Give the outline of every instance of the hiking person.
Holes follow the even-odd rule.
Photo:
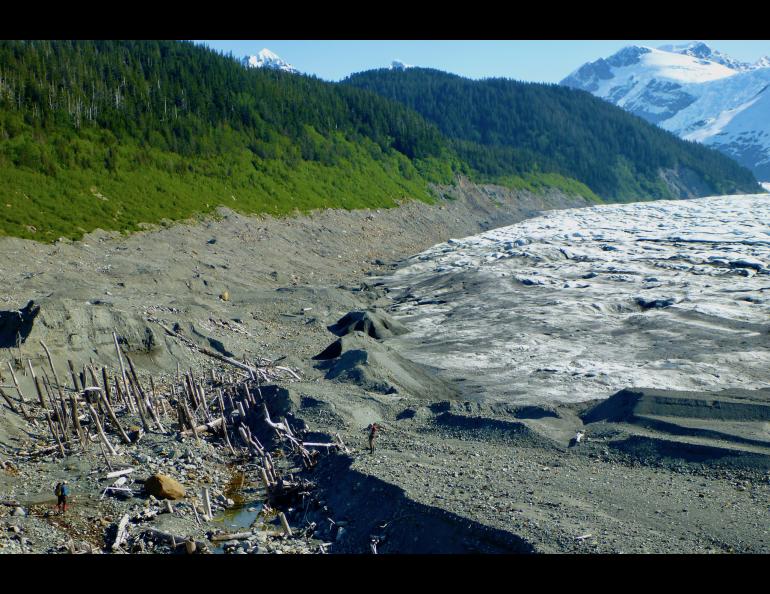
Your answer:
[[[66,512],[67,501],[70,491],[67,481],[63,481],[62,483],[58,483],[55,490],[55,493],[57,497],[57,507],[60,513]]]
[[[377,436],[378,431],[383,431],[384,427],[376,423],[371,423],[367,428],[369,432],[369,443],[370,453],[373,454],[374,452],[374,443]]]
[[[574,447],[581,443],[585,435],[585,431],[578,430],[575,436],[570,440],[569,447]]]

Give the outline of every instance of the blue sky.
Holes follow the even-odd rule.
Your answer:
[[[608,56],[626,45],[634,44],[656,46],[673,43],[686,43],[693,40],[518,40],[496,41],[491,40],[461,41],[456,40],[404,41],[370,40],[366,41],[344,40],[210,40],[198,41],[215,49],[233,53],[237,57],[256,53],[264,48],[270,49],[302,72],[313,74],[325,80],[338,80],[354,72],[388,66],[395,59],[411,65],[435,68],[473,78],[506,77],[520,80],[544,82],[558,82],[585,62]],[[703,40],[715,49],[744,61],[752,62],[765,55],[770,55],[770,41]]]

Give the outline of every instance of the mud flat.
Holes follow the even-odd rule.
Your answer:
[[[0,241],[8,283],[0,296],[9,315],[2,318],[4,336],[25,335],[20,347],[6,346],[2,353],[8,361],[31,359],[41,369],[40,338],[50,346],[57,366],[65,370],[69,358],[77,370],[90,361],[115,369],[113,328],[143,376],[173,377],[179,367],[205,378],[214,363],[216,374],[236,373],[160,329],[155,318],[196,345],[237,359],[262,357],[297,370],[301,379],[277,379],[270,389],[271,414],[283,417],[304,441],[318,443],[340,438],[346,448],[320,455],[313,470],[285,467],[286,476],[313,482],[312,496],[281,508],[293,530],[292,538],[271,535],[281,529],[276,517],[261,513],[265,492],[250,460],[231,456],[219,435],[207,433],[198,443],[168,418],[168,433],[147,432],[124,460],[142,478],[161,471],[177,478],[192,494],[209,487],[215,508],[214,521],[199,525],[192,497],[174,504],[174,513],[136,488],[133,498],[101,497],[107,468],[98,449],[62,459],[54,453],[31,458],[20,455],[41,444],[48,428],[30,424],[0,401],[0,460],[10,463],[0,473],[3,500],[17,506],[0,506],[0,552],[66,552],[69,541],[108,552],[124,514],[130,514],[128,552],[171,552],[169,545],[141,537],[149,528],[206,542],[210,532],[254,534],[210,548],[229,553],[376,553],[465,552],[499,553],[578,552],[767,552],[770,548],[766,517],[770,502],[764,393],[751,388],[653,391],[630,383],[587,398],[507,399],[493,389],[483,398],[478,374],[467,377],[450,369],[447,357],[418,357],[408,342],[420,340],[422,312],[403,316],[403,293],[380,279],[412,261],[405,259],[436,243],[515,223],[542,209],[582,205],[578,198],[515,196],[497,187],[478,188],[462,182],[435,206],[410,203],[398,210],[375,212],[331,212],[279,221],[223,213],[223,219],[148,231],[125,239],[96,234],[79,243],[45,246],[14,240]],[[52,514],[54,484],[65,477],[73,486],[73,508],[65,518]],[[368,454],[366,426],[374,420],[385,425],[374,454]],[[18,371],[22,391],[34,394],[31,378]],[[419,301],[444,298],[421,294],[416,284],[410,288]],[[569,444],[578,429],[587,437],[574,448]],[[423,308],[441,307],[438,303],[411,304]],[[5,390],[15,404],[16,392]]]

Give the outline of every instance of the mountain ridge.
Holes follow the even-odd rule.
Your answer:
[[[687,140],[695,140],[719,150],[752,170],[759,179],[770,180],[770,103],[760,98],[770,84],[770,58],[764,57],[753,63],[742,62],[713,49],[702,41],[680,46],[665,45],[658,48],[627,46],[609,57],[586,63],[563,79],[560,84],[572,88],[587,91]]]
[[[300,72],[293,66],[284,60],[279,56],[267,48],[263,48],[257,55],[248,55],[242,58],[243,65],[249,68],[264,68],[277,70],[296,74]]]
[[[416,111],[439,128],[452,142],[459,155],[482,173],[488,175],[505,174],[504,168],[514,162],[517,174],[527,170],[551,171],[579,180],[601,196],[615,200],[626,200],[643,197],[684,197],[674,187],[687,188],[687,179],[701,178],[696,193],[709,186],[714,193],[725,193],[738,188],[758,188],[748,172],[715,151],[686,142],[588,94],[557,85],[521,82],[500,78],[474,80],[433,69],[412,68],[407,70],[378,69],[350,75],[343,83],[379,93]],[[722,186],[712,177],[717,171],[726,172],[746,185]],[[633,63],[644,50],[626,50],[615,57],[615,63]],[[676,185],[669,183],[673,176],[680,178]]]

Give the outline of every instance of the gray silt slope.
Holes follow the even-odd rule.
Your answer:
[[[439,399],[456,398],[458,394],[456,389],[436,376],[429,367],[407,360],[385,344],[381,343],[362,332],[355,331],[336,340],[315,358],[320,361],[318,367],[326,372],[325,379],[351,382],[367,390],[384,394],[396,394],[402,392],[418,398],[429,399]]]
[[[111,361],[111,331],[116,330],[128,350],[149,355],[147,362],[154,369],[175,369],[178,358],[189,363],[190,355],[174,347],[147,318],[154,315],[168,323],[193,324],[197,331],[189,337],[210,348],[209,338],[220,341],[224,349],[240,357],[249,347],[245,338],[291,336],[297,329],[293,316],[302,316],[304,309],[313,311],[303,317],[315,319],[303,330],[319,338],[344,313],[361,306],[347,291],[337,289],[338,285],[358,282],[375,262],[402,258],[454,235],[465,235],[520,220],[540,209],[585,205],[585,199],[555,193],[539,196],[489,186],[480,188],[461,179],[456,186],[438,189],[452,199],[439,199],[435,206],[411,201],[395,209],[349,211],[327,210],[290,218],[248,217],[222,209],[219,218],[157,228],[126,237],[97,231],[78,242],[61,241],[51,246],[13,238],[0,238],[0,275],[5,281],[0,288],[0,326],[5,314],[12,315],[32,301],[41,308],[22,345],[22,356],[41,357],[40,338],[47,343],[58,363],[70,358],[78,365],[93,359],[99,364]],[[235,320],[247,334],[223,331],[220,323]],[[8,341],[3,333],[0,359],[13,357]],[[308,356],[316,346],[305,350],[301,343],[299,356]],[[227,302],[218,298],[226,290],[231,297]]]

